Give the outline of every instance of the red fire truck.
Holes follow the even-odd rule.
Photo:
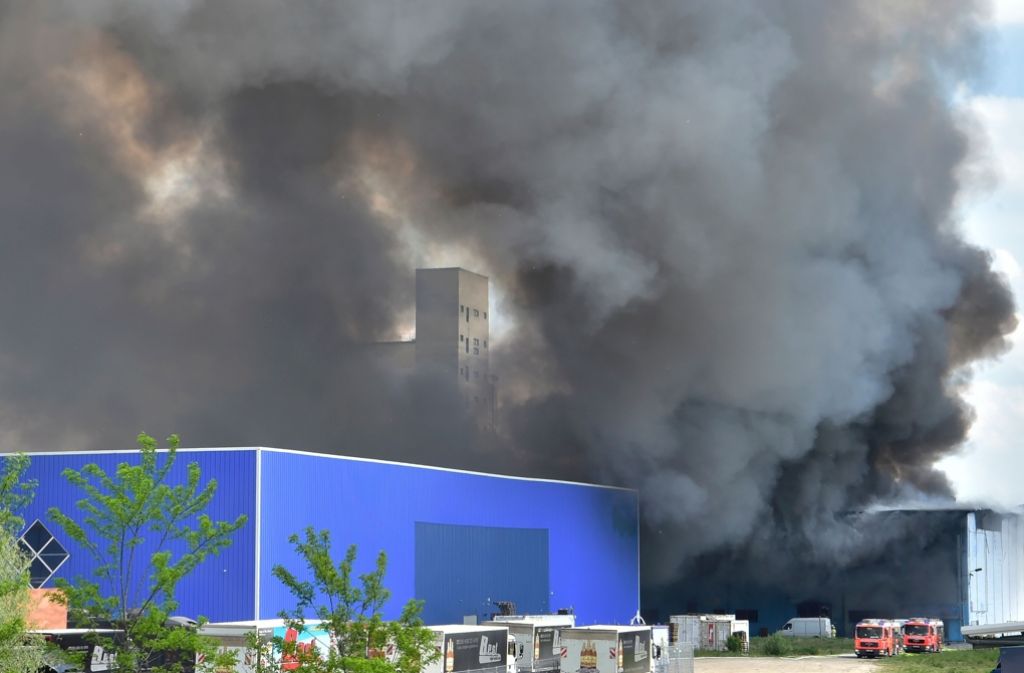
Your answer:
[[[933,618],[914,618],[906,621],[903,627],[903,637],[904,649],[909,652],[937,652],[941,651],[944,638],[944,624],[941,619]]]
[[[863,657],[895,656],[900,650],[900,635],[898,625],[891,620],[877,619],[864,619],[855,626],[855,653],[858,658]]]

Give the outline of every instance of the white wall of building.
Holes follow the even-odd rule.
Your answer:
[[[1000,514],[992,512],[972,512],[967,515],[966,579],[967,585],[969,624],[980,625],[1019,621],[1024,621],[1024,516],[1017,514]]]

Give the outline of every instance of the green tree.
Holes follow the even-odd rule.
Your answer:
[[[23,476],[30,463],[29,458],[22,454],[12,454],[3,457],[3,468],[0,472],[0,671],[15,673],[33,673],[40,669],[46,659],[45,645],[39,637],[29,634],[27,621],[29,600],[29,558],[19,546],[17,537],[24,523],[18,511],[31,502],[34,495],[35,481],[24,480]]]
[[[22,477],[31,463],[29,457],[23,454],[10,454],[3,457],[3,468],[0,472],[0,528],[15,536],[19,535],[24,523],[23,518],[17,513],[32,501],[37,484],[36,480],[26,480]]]
[[[43,666],[45,658],[45,645],[39,637],[28,633],[27,617],[29,598],[29,559],[20,549],[16,538],[5,529],[0,534],[0,671],[7,673],[35,673]]]
[[[226,663],[213,640],[199,635],[195,629],[176,627],[168,620],[178,607],[174,594],[179,583],[207,558],[231,544],[233,534],[247,522],[243,514],[233,521],[213,521],[205,512],[217,489],[215,479],[203,484],[199,464],[189,463],[184,483],[170,484],[179,444],[177,435],[169,436],[167,452],[158,451],[156,440],[144,433],[138,436],[139,464],[119,463],[111,476],[96,464],[88,464],[80,470],[64,469],[63,476],[86,495],[75,504],[82,513],[81,522],[52,507],[48,515],[95,560],[94,579],[76,578],[74,582],[58,581],[71,615],[97,626],[110,625],[121,633],[114,637],[94,636],[95,642],[113,657],[114,671],[127,673],[141,671],[178,672],[199,652],[211,666]]]
[[[357,550],[355,544],[349,547],[344,558],[338,564],[332,559],[330,533],[307,528],[302,536],[295,534],[288,539],[305,563],[311,580],[301,579],[281,565],[274,565],[272,572],[298,600],[294,611],[281,613],[287,625],[300,633],[306,628],[307,616],[314,625],[314,630],[327,633],[324,652],[317,648],[301,648],[295,643],[276,638],[274,644],[284,662],[297,662],[304,673],[419,673],[425,665],[441,657],[434,644],[434,633],[424,626],[421,617],[423,603],[412,599],[405,604],[397,620],[384,621],[382,611],[390,596],[383,583],[387,563],[386,554],[380,551],[373,571],[358,576],[358,585],[352,579]],[[270,668],[280,670],[280,662]]]

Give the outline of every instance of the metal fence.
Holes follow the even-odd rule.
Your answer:
[[[663,655],[656,662],[654,669],[654,673],[694,673],[694,649],[692,644],[688,643],[678,643],[669,646],[664,650]]]

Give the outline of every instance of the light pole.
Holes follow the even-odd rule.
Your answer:
[[[969,605],[972,613],[973,613],[980,614],[987,610],[987,605],[985,606],[985,610],[982,610],[976,599],[977,593],[977,582],[973,581],[973,588],[971,581],[976,579],[976,575],[984,570],[981,566],[969,572],[969,580],[968,587],[971,594],[969,597]],[[971,616],[971,623],[977,625],[979,620],[975,618],[973,614]]]

